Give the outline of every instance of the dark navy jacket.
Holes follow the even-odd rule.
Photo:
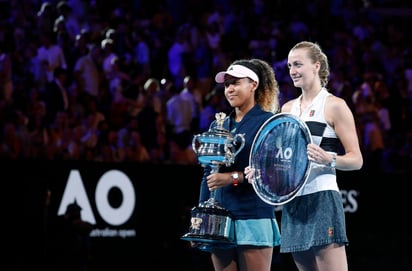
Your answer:
[[[245,181],[237,186],[229,185],[216,190],[215,194],[215,198],[219,204],[227,210],[231,212],[233,219],[247,219],[270,218],[275,218],[275,213],[274,206],[268,204],[261,200],[254,190],[252,185]],[[249,160],[250,152],[255,136],[263,123],[273,115],[273,113],[263,111],[259,105],[255,105],[244,117],[241,122],[234,124],[235,113],[234,111],[226,118],[223,127],[228,130],[233,134],[244,134],[245,140],[245,144],[243,148],[235,158],[234,163],[228,167],[221,165],[219,172],[231,172],[233,171],[244,172],[245,167],[249,166]],[[205,166],[201,185],[199,201],[201,203],[209,199],[210,195],[210,191],[208,190],[206,177],[210,174],[211,169],[210,166]],[[210,127],[214,127],[216,124],[214,120]]]

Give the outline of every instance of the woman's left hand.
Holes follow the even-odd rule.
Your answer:
[[[323,150],[322,148],[315,144],[311,143],[310,142],[307,146],[307,149],[308,159],[316,163],[321,164],[328,164],[330,161],[330,154]]]
[[[247,166],[244,171],[244,178],[247,179],[250,184],[254,182],[255,178],[254,179],[255,169],[250,166]]]

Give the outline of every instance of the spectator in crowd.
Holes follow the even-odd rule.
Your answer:
[[[41,33],[41,46],[37,50],[37,57],[40,65],[39,70],[38,78],[35,78],[37,82],[41,88],[48,82],[52,81],[54,78],[54,72],[56,68],[66,69],[68,68],[65,55],[63,49],[57,44],[56,37],[55,33],[51,32]]]
[[[96,45],[91,47],[89,52],[78,59],[75,63],[73,72],[76,83],[80,93],[82,96],[86,95],[94,98],[98,101],[99,97],[100,86],[103,81],[103,76],[101,68],[101,47]]]
[[[54,240],[55,244],[53,245],[56,264],[56,270],[69,271],[88,271],[91,267],[91,246],[90,233],[93,229],[93,225],[86,221],[82,220],[81,213],[81,207],[75,202],[68,205],[64,214],[56,219],[57,220],[52,229],[55,238]]]
[[[221,112],[228,113],[229,109],[229,106],[225,100],[223,91],[219,87],[215,87],[211,92],[206,95],[204,99],[203,106],[200,113],[199,127],[199,131],[202,132],[208,131],[210,124],[215,118],[216,113]]]
[[[191,133],[193,116],[192,109],[192,103],[184,98],[180,94],[180,90],[175,87],[177,86],[173,86],[169,89],[172,96],[167,100],[167,115],[166,119],[169,138],[179,146],[179,148],[184,149],[191,145],[192,139],[192,135]]]
[[[183,88],[180,93],[181,98],[186,101],[190,103],[191,111],[191,124],[190,133],[195,134],[198,132],[199,128],[200,111],[202,108],[202,95],[200,91],[197,87],[197,81],[193,77],[188,75],[184,77],[183,82]]]
[[[68,72],[65,68],[58,67],[53,71],[54,75],[54,80],[48,82],[45,86],[44,96],[46,107],[46,113],[45,120],[48,126],[54,121],[57,113],[61,111],[67,112],[69,108],[69,101],[70,103],[69,95],[70,95],[67,89],[67,80]]]
[[[1,42],[0,43],[0,99],[7,103],[11,103],[13,98],[13,90],[14,86],[12,81],[13,77],[12,60],[11,54],[7,51],[5,43]]]

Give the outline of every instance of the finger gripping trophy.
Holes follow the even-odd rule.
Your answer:
[[[216,190],[211,191],[209,199],[200,203],[197,207],[193,207],[191,211],[191,222],[190,231],[180,239],[195,242],[199,248],[206,249],[211,246],[229,246],[233,245],[233,226],[230,212],[220,205],[220,204],[215,198]],[[229,166],[234,163],[235,157],[244,148],[245,140],[243,134],[232,134],[222,126],[226,117],[226,113],[220,112],[215,115],[216,119],[216,126],[212,127],[208,131],[198,135],[195,135],[192,141],[192,146],[194,151],[198,158],[198,162],[204,167],[211,166],[211,174],[218,172],[221,165]]]

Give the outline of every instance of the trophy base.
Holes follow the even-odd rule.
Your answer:
[[[196,247],[200,249],[206,250],[213,247],[218,247],[222,248],[234,246],[234,226],[230,212],[217,204],[216,202],[210,199],[206,202],[202,203],[197,207],[192,208],[191,213],[191,222],[190,231],[181,237],[182,240],[194,242]]]
[[[218,236],[204,235],[200,235],[188,233],[181,237],[181,240],[189,241],[193,243],[193,247],[206,251],[210,250],[214,248],[218,248],[222,249],[234,247],[235,243],[230,238]]]

